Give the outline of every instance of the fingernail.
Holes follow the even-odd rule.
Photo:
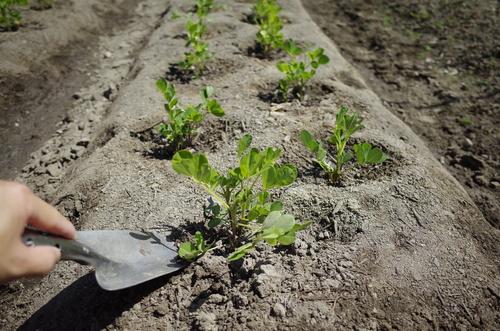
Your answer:
[[[64,219],[64,221],[60,223],[60,227],[62,231],[69,239],[73,239],[75,236],[76,231],[72,223],[66,219]]]

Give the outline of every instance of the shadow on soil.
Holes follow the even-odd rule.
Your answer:
[[[106,291],[100,288],[97,283],[93,272],[80,278],[59,293],[32,315],[18,330],[91,330],[102,329],[113,323],[116,318],[136,304],[149,294],[165,285],[168,279],[177,273],[164,276],[134,287],[117,291]]]

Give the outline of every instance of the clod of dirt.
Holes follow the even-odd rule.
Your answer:
[[[468,154],[461,156],[459,163],[461,165],[474,171],[477,171],[482,169],[486,166],[485,165],[483,161],[477,158],[472,155],[466,155]]]

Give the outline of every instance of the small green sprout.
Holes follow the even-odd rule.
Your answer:
[[[223,109],[216,99],[211,98],[214,92],[213,87],[209,86],[204,88],[201,92],[202,103],[195,106],[190,105],[185,108],[179,106],[174,85],[163,79],[159,79],[156,83],[157,88],[164,96],[166,102],[164,106],[168,114],[169,119],[168,123],[162,123],[159,130],[161,135],[167,140],[172,151],[176,151],[190,145],[196,133],[204,118],[203,110],[220,118],[225,114]]]
[[[173,21],[178,19],[182,17],[182,16],[177,10],[173,10],[170,16],[170,19]]]
[[[195,6],[195,10],[196,14],[199,18],[203,18],[207,16],[211,10],[215,7],[215,4],[213,0],[197,0]]]
[[[269,54],[272,50],[281,48],[284,38],[281,31],[283,26],[282,20],[279,16],[281,9],[276,0],[258,0],[254,7],[254,19],[259,28],[256,36],[257,42],[263,54]]]
[[[324,49],[320,48],[306,52],[307,61],[298,59],[296,58],[305,52],[292,40],[287,40],[283,45],[283,49],[288,53],[291,58],[289,61],[279,61],[277,65],[278,70],[286,76],[279,81],[279,94],[283,100],[289,100],[290,96],[302,100],[305,95],[307,82],[314,77],[319,66],[329,63],[329,58],[324,53]]]
[[[186,46],[190,46],[191,50],[185,53],[185,59],[179,63],[180,67],[186,70],[192,71],[196,77],[200,76],[205,68],[206,62],[211,58],[211,54],[208,50],[208,44],[202,40],[202,38],[206,30],[206,26],[203,20],[200,19],[196,21],[189,20],[186,24],[187,36],[187,42]]]
[[[28,4],[28,0],[0,0],[0,29],[5,31],[14,30],[20,25],[21,21],[21,16],[18,10],[16,10],[14,6],[25,6]]]
[[[296,168],[288,164],[278,165],[277,162],[282,153],[280,149],[269,147],[262,150],[250,147],[252,140],[251,135],[244,135],[239,142],[237,152],[239,159],[239,166],[228,170],[226,175],[222,175],[209,164],[205,155],[184,150],[177,152],[172,159],[172,167],[178,173],[189,177],[195,182],[204,188],[211,197],[209,206],[205,208],[205,215],[208,229],[218,228],[225,234],[221,237],[227,240],[231,252],[227,259],[233,261],[241,258],[256,246],[260,242],[264,241],[272,246],[283,245],[289,245],[294,242],[296,233],[306,227],[309,223],[298,224],[292,215],[283,214],[283,203],[272,199],[270,190],[287,186],[295,181],[297,174]],[[201,256],[203,249],[197,249],[205,246],[195,245],[189,246],[184,242],[181,258]],[[190,255],[184,252],[193,252]]]
[[[194,238],[194,242],[184,242],[179,246],[178,255],[182,258],[188,261],[192,261],[200,257],[208,251],[209,247],[208,248],[201,232],[197,231]]]
[[[363,128],[362,120],[357,113],[348,114],[349,109],[343,105],[336,116],[336,122],[335,127],[328,140],[330,144],[335,145],[336,154],[333,158],[334,167],[326,160],[329,156],[326,150],[320,141],[314,139],[311,133],[306,130],[301,131],[300,138],[305,147],[314,154],[313,162],[319,165],[327,175],[330,182],[335,183],[342,174],[344,165],[350,161],[353,157],[352,153],[346,150],[347,143],[353,134]],[[354,144],[354,151],[356,155],[358,164],[362,165],[371,164],[376,164],[384,162],[389,157],[378,148],[374,148],[368,143]]]
[[[457,120],[459,123],[460,124],[465,127],[466,126],[472,126],[474,124],[472,120],[468,117],[462,117]]]
[[[383,163],[387,159],[387,155],[380,149],[376,147],[375,148],[369,143],[362,143],[360,144],[355,144],[354,149],[357,159],[358,164],[362,165]]]

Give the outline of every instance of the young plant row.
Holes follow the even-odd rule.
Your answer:
[[[21,23],[21,15],[17,7],[27,6],[29,1],[27,0],[0,0],[0,31],[9,31],[17,29]],[[35,0],[31,7],[38,9],[48,9],[52,7],[54,0]]]
[[[268,58],[273,51],[282,51],[288,55],[288,59],[278,61],[277,68],[284,76],[277,84],[278,99],[283,102],[293,99],[302,100],[306,93],[307,82],[312,79],[320,66],[328,63],[329,59],[322,48],[307,50],[301,47],[294,41],[290,39],[285,40],[282,30],[283,24],[279,15],[281,8],[275,0],[258,0],[253,9],[252,21],[258,25],[259,29],[256,35],[256,50]],[[206,17],[214,5],[213,0],[198,0],[195,7],[196,19],[189,18],[186,24],[187,38],[187,46],[191,48],[185,55],[185,59],[177,64],[182,68],[197,79],[201,76],[206,66],[206,62],[211,59],[212,55],[208,48],[208,43],[202,39],[206,31]]]
[[[168,150],[175,153],[172,160],[172,166],[175,171],[190,178],[204,189],[210,197],[208,206],[204,207],[206,229],[221,234],[208,243],[203,232],[196,232],[194,241],[180,244],[179,257],[191,261],[215,248],[214,243],[222,239],[228,250],[228,260],[233,261],[241,258],[262,241],[271,245],[289,245],[294,242],[296,233],[306,227],[310,222],[298,223],[292,215],[286,214],[280,201],[273,199],[272,190],[289,186],[296,180],[297,170],[294,165],[277,163],[283,151],[277,148],[269,147],[263,149],[251,148],[252,137],[247,134],[240,139],[237,147],[238,167],[230,168],[224,175],[208,163],[207,157],[202,153],[194,153],[184,148],[190,147],[204,119],[206,113],[219,117],[224,116],[225,112],[219,102],[213,97],[214,89],[209,85],[200,92],[202,102],[197,105],[180,106],[173,84],[160,78],[156,85],[165,98],[165,107],[169,121],[160,125],[159,132],[166,140]],[[331,155],[319,140],[314,139],[311,133],[305,130],[301,131],[300,138],[303,144],[313,155],[310,161],[320,167],[331,184],[335,184],[343,172],[344,167],[355,157],[358,164],[363,165],[383,163],[388,157],[382,150],[366,142],[353,145],[354,154],[346,148],[352,135],[363,128],[362,121],[357,113],[350,113],[348,108],[344,106],[337,113],[335,126],[327,142],[335,146],[335,154]]]
[[[214,96],[214,87],[208,86],[200,91],[201,103],[182,107],[179,102],[174,85],[164,79],[159,79],[155,84],[164,97],[168,121],[160,125],[158,132],[166,139],[168,151],[174,153],[171,164],[175,172],[190,178],[204,189],[209,196],[208,205],[203,207],[205,222],[205,233],[198,231],[194,234],[194,240],[182,243],[179,248],[179,257],[191,261],[214,249],[221,249],[231,261],[240,259],[262,242],[275,246],[281,245],[286,246],[294,243],[297,232],[306,228],[311,222],[297,222],[294,216],[286,213],[282,202],[275,198],[274,190],[286,187],[295,182],[298,171],[294,165],[279,163],[282,149],[271,147],[260,149],[251,146],[253,136],[243,135],[237,145],[237,166],[229,168],[224,174],[211,165],[205,154],[188,151],[207,113],[221,118],[226,113]],[[321,47],[307,52],[291,40],[284,40],[281,30],[282,24],[278,14],[281,9],[274,0],[258,0],[254,8],[254,20],[259,26],[257,41],[266,53],[278,48],[286,52],[291,58],[287,61],[278,61],[278,69],[286,75],[279,83],[279,90],[284,100],[304,97],[306,84],[314,75],[319,66],[330,61]],[[312,154],[311,162],[320,167],[331,184],[336,184],[347,164],[355,157],[358,164],[363,165],[382,163],[388,158],[380,149],[368,143],[355,144],[352,151],[348,150],[348,143],[352,135],[363,128],[361,117],[342,106],[336,116],[336,124],[327,141],[333,148],[327,148],[309,132],[304,129],[300,134],[300,141]],[[194,72],[201,73],[208,55],[207,44],[201,40],[206,28],[206,17],[214,5],[213,0],[198,0],[195,9],[197,21],[187,20],[188,44],[194,51],[186,53],[186,58],[181,64]],[[196,47],[204,52],[203,56],[196,51]],[[329,150],[336,151],[330,155]]]
[[[264,56],[268,56],[274,51],[284,51],[288,56],[288,60],[280,60],[277,64],[278,70],[285,75],[278,83],[278,93],[280,101],[287,101],[291,99],[297,99],[302,100],[305,95],[307,82],[315,76],[317,70],[320,66],[328,63],[329,59],[324,53],[324,49],[318,48],[308,51],[298,46],[296,42],[290,39],[285,40],[284,36],[282,32],[283,24],[282,20],[279,15],[281,8],[276,0],[258,0],[254,7],[253,12],[254,22],[258,25],[259,29],[256,36],[257,50],[262,52]]]
[[[189,49],[184,55],[184,60],[180,61],[178,64],[182,70],[198,79],[202,74],[205,68],[207,61],[211,59],[212,55],[208,49],[208,43],[203,39],[207,29],[206,23],[208,14],[215,6],[214,0],[196,0],[194,11],[195,14],[189,17],[186,24],[186,30],[187,40],[186,45]]]

